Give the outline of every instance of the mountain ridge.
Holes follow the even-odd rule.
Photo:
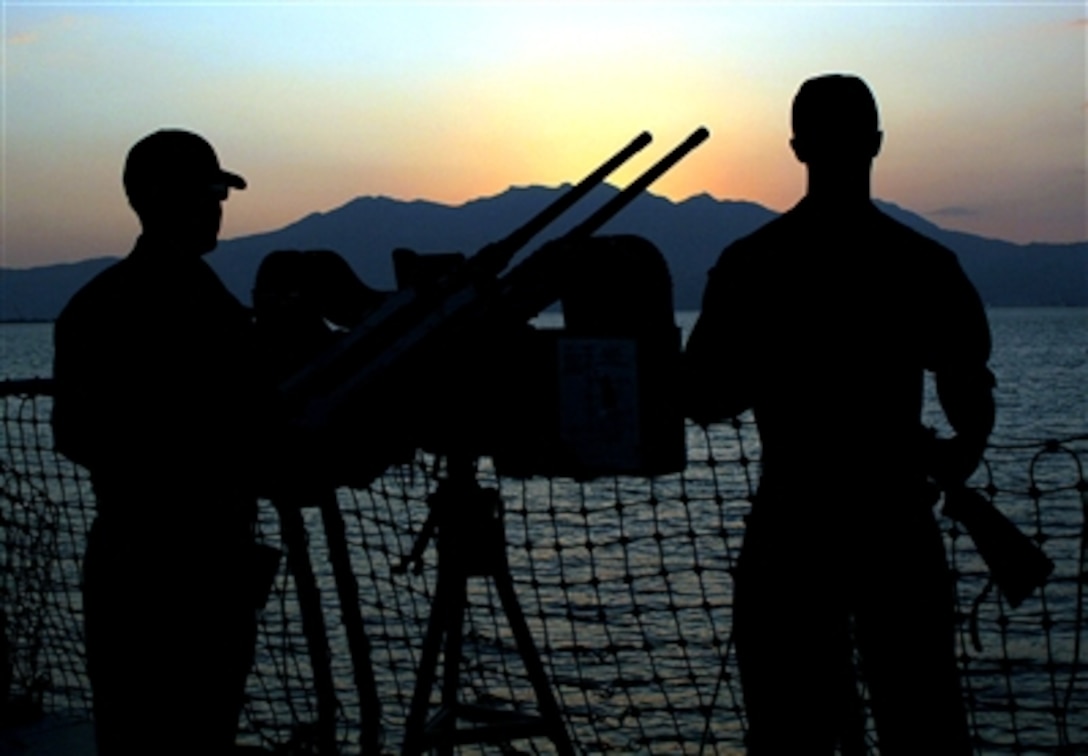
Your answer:
[[[392,249],[403,246],[421,252],[457,251],[470,253],[511,233],[571,187],[566,184],[554,188],[537,185],[513,186],[497,194],[452,205],[423,199],[401,200],[379,195],[358,196],[331,210],[309,213],[279,229],[223,241],[207,259],[234,294],[247,303],[257,265],[267,252],[277,249],[334,249],[342,254],[366,283],[377,288],[393,288]],[[1088,306],[1088,242],[1021,244],[944,229],[910,210],[878,199],[877,203],[887,214],[952,249],[988,306]],[[677,309],[698,309],[707,271],[727,244],[751,232],[779,214],[750,200],[719,200],[704,192],[676,201],[644,191],[598,231],[602,234],[632,233],[648,238],[663,252],[672,272]],[[51,320],[79,287],[117,258],[99,258],[23,269],[0,269],[0,320]],[[560,236],[619,191],[607,183],[596,188],[525,247],[515,262],[545,241]]]

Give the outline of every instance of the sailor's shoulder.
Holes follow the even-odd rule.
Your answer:
[[[65,324],[103,317],[124,307],[124,303],[139,289],[131,274],[131,266],[125,258],[117,261],[100,271],[78,289],[70,298],[58,316],[58,324]]]
[[[895,218],[880,209],[874,209],[876,221],[875,227],[878,234],[886,241],[895,243],[895,245],[916,255],[927,255],[936,260],[952,261],[956,259],[955,253],[943,243]]]
[[[803,234],[799,220],[792,209],[778,216],[751,232],[734,240],[725,246],[718,259],[714,269],[742,269],[749,270],[768,264],[777,251],[794,247],[799,236]]]

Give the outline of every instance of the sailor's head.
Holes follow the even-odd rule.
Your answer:
[[[144,137],[131,148],[126,159],[123,175],[124,188],[130,204],[138,215],[146,232],[167,235],[207,251],[215,247],[221,219],[221,202],[227,198],[230,189],[244,189],[247,182],[240,176],[222,169],[212,146],[200,136],[192,132],[178,129],[163,129]]]
[[[797,92],[792,105],[792,121],[793,137],[790,142],[799,160],[807,164],[827,162],[841,163],[852,162],[870,162],[879,152],[882,139],[876,102],[867,84],[857,76],[845,74],[826,74],[806,80]]]

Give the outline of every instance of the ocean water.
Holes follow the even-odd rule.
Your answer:
[[[697,743],[703,731],[698,717],[677,724],[671,710],[697,712],[713,696],[719,738],[737,737],[738,720],[727,713],[733,691],[714,692],[719,663],[718,639],[728,634],[730,580],[725,569],[739,547],[747,505],[742,467],[730,464],[711,479],[705,466],[682,481],[669,477],[648,491],[637,480],[581,486],[561,482],[512,492],[506,513],[510,568],[534,634],[556,672],[553,682],[577,738],[621,750],[629,738]],[[997,446],[1088,434],[1088,309],[996,309],[989,312],[994,344],[991,366],[997,378],[998,421],[993,440]],[[386,728],[396,734],[419,656],[408,639],[418,636],[429,605],[422,586],[433,585],[433,553],[423,576],[384,577],[410,548],[426,510],[415,495],[371,520],[348,521],[348,543],[361,545],[355,562],[371,617],[387,607],[391,625],[375,638],[374,664],[383,693],[389,691]],[[1037,728],[1047,743],[1053,726],[1049,711],[1053,674],[1071,678],[1079,634],[1070,621],[1078,596],[1072,576],[1064,573],[1062,582],[1050,588],[1042,610],[1060,621],[1048,641],[1053,673],[1037,662],[1041,640],[1036,598],[1027,603],[1029,614],[1014,614],[1007,635],[992,629],[1003,615],[989,602],[982,607],[983,638],[989,655],[1003,652],[1014,660],[1021,728]],[[49,376],[52,324],[0,324],[0,380]],[[975,665],[970,684],[979,701],[980,730],[995,743],[1004,739],[1002,722],[987,730],[986,719],[1005,706],[1004,679],[988,655]],[[1080,512],[1065,506],[1048,510],[1043,531],[1059,535],[1046,546],[1065,573],[1076,567]],[[499,669],[504,663],[485,619],[466,642],[482,670]],[[982,589],[977,558],[961,553],[961,600],[965,611]],[[338,682],[352,679],[345,642],[337,627],[329,629]],[[1026,491],[1023,459],[997,469],[1001,490]],[[737,443],[725,425],[710,442],[719,453],[733,455]],[[929,386],[925,422],[940,426],[941,416]],[[676,319],[686,334],[698,314],[681,311]],[[317,576],[327,595],[335,595],[332,576],[326,570]],[[689,436],[689,456],[703,453],[702,438]],[[1001,505],[1030,506],[1028,499],[1003,497]],[[559,317],[542,315],[540,325],[558,326]],[[726,506],[714,506],[713,494],[725,492]],[[494,601],[475,592],[471,599],[485,605]],[[1029,522],[1032,513],[1016,511],[1018,522]],[[320,522],[307,523],[317,542]],[[623,688],[614,684],[622,666]],[[1088,735],[1084,723],[1073,726]]]
[[[1066,437],[1088,432],[1088,308],[995,308],[988,312],[994,344],[991,367],[997,379],[995,397],[998,410],[993,441],[999,443]],[[52,323],[0,323],[0,380],[50,376],[52,361]],[[925,421],[929,424],[944,427],[930,384],[928,388]],[[677,321],[686,336],[697,316],[696,311],[677,312]],[[538,324],[551,327],[561,324],[561,317],[550,313],[541,316]]]
[[[53,352],[52,336],[53,323],[0,323],[0,380],[8,380],[45,377],[51,375]]]

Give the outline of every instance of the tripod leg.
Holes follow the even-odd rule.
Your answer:
[[[454,570],[447,574],[439,573],[411,707],[405,726],[406,731],[403,755],[420,754],[424,748],[430,696],[435,679],[439,649],[445,636],[443,664],[442,708],[449,716],[448,721],[455,723],[460,669],[463,618],[466,602],[466,576],[461,570]],[[452,746],[440,747],[440,754],[452,753]]]
[[[551,732],[550,738],[561,756],[574,756],[574,749],[566,730],[559,706],[550,686],[547,675],[532,638],[528,625],[520,608],[509,572],[503,568],[492,577],[517,644],[519,653],[525,665],[538,700],[541,713]]]
[[[467,600],[467,576],[457,569],[450,584],[450,592],[447,597],[444,621],[446,637],[444,652],[444,663],[442,694],[442,708],[451,726],[456,727],[462,651],[464,614]],[[442,742],[437,749],[440,756],[452,756],[453,750],[452,745]]]
[[[361,750],[364,756],[377,756],[381,750],[381,708],[371,658],[371,647],[360,611],[360,600],[358,586],[351,564],[346,542],[346,529],[334,489],[321,503],[321,513],[340,603],[342,622],[346,631],[349,649],[353,661],[354,680],[360,699]]]
[[[280,518],[282,538],[287,551],[287,562],[295,580],[304,631],[312,664],[314,683],[318,706],[318,730],[319,750],[321,754],[333,754],[337,751],[336,738],[336,719],[337,703],[331,669],[331,657],[319,590],[310,562],[306,546],[305,526],[299,507],[293,502],[280,503],[274,502]]]
[[[445,582],[440,574],[437,583],[426,635],[424,640],[412,702],[405,725],[405,736],[402,754],[409,756],[422,753],[424,730],[426,724],[431,692],[434,681],[439,651],[443,636],[446,599],[445,595],[446,591]]]

